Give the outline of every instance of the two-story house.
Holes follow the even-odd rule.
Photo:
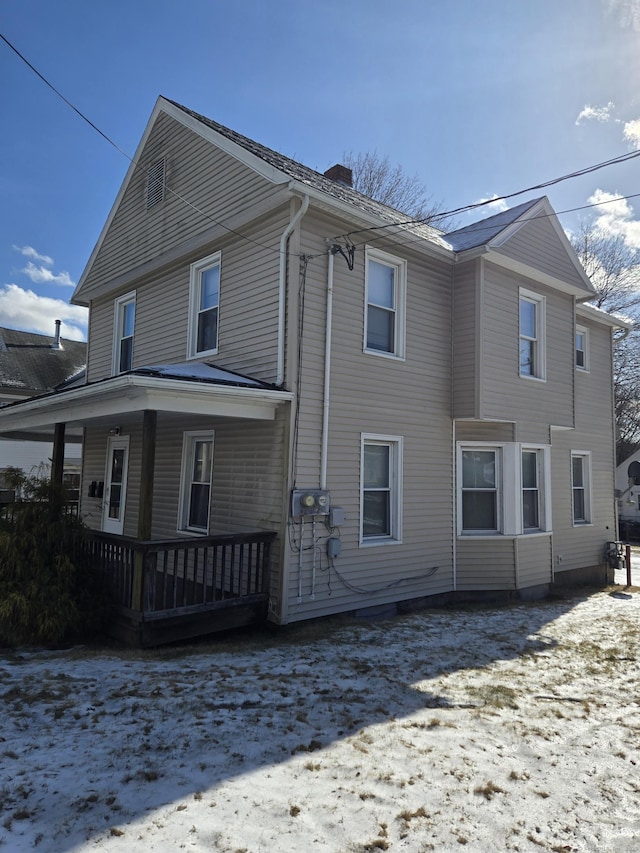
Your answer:
[[[160,98],[72,300],[90,308],[87,384],[0,411],[0,430],[57,429],[58,443],[69,426],[84,428],[82,515],[91,528],[127,540],[177,540],[193,550],[215,535],[275,532],[268,594],[270,619],[281,624],[334,613],[411,606],[459,595],[543,596],[556,580],[604,580],[603,543],[616,537],[612,387],[612,333],[619,321],[585,304],[594,293],[546,197],[534,200],[445,235],[353,190],[348,170],[337,167],[322,175],[167,99]],[[212,559],[206,556],[192,583],[202,585]],[[163,585],[172,571],[164,555]]]

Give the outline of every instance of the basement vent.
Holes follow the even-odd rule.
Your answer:
[[[147,176],[147,187],[146,206],[147,210],[159,203],[164,199],[165,178],[165,170],[166,160],[163,158],[156,162],[148,169]]]

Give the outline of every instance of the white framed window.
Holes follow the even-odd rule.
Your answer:
[[[460,499],[461,533],[488,534],[501,532],[502,525],[501,464],[501,448],[482,445],[461,448],[459,460],[461,473],[460,480]]]
[[[360,536],[361,544],[375,544],[401,540],[402,518],[402,437],[361,434],[361,467]]]
[[[218,349],[218,333],[221,257],[222,253],[218,252],[191,265],[190,272],[190,299],[188,341],[188,357],[192,358],[207,354],[215,354]]]
[[[590,524],[592,520],[591,495],[591,453],[587,451],[571,451],[572,509],[573,522],[574,526]]]
[[[130,370],[133,365],[133,349],[134,339],[136,295],[135,291],[117,298],[114,303],[114,332],[112,373],[116,375]]]
[[[546,376],[546,347],[545,334],[546,330],[545,297],[520,287],[519,295],[519,376],[544,380]]]
[[[406,290],[406,262],[385,252],[367,247],[365,255],[365,307],[364,330],[364,352],[401,359],[405,357],[405,312]]]
[[[196,533],[208,533],[209,526],[214,436],[212,431],[190,431],[183,434],[182,466],[179,507],[179,518],[178,529]]]
[[[575,363],[576,369],[581,370],[585,372],[589,372],[589,333],[587,328],[582,326],[576,325],[575,336]]]
[[[457,461],[458,503],[458,536],[486,536],[495,535],[515,536],[551,532],[550,449],[548,445],[529,446],[516,443],[467,442],[458,444]]]

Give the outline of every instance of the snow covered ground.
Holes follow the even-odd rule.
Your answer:
[[[276,635],[228,639],[203,645],[146,652],[81,649],[59,652],[0,652],[0,851],[62,853],[169,851],[278,851],[458,851],[636,851],[640,849],[640,590],[618,588],[568,599],[506,607],[434,610],[389,621],[308,626]]]

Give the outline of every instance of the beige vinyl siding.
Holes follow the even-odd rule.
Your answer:
[[[563,571],[598,565],[602,562],[604,542],[615,539],[614,460],[614,448],[611,388],[611,331],[609,327],[580,318],[578,323],[589,328],[590,348],[590,372],[576,371],[576,429],[571,431],[553,431],[552,459],[554,554],[556,577],[560,579]],[[592,524],[572,525],[571,450],[578,451],[591,451],[592,479],[591,489],[592,511]]]
[[[532,535],[519,536],[515,541],[515,549],[517,569],[517,580],[518,588],[522,589],[552,583],[552,552],[550,535]]]
[[[565,246],[553,227],[548,216],[544,215],[528,221],[495,252],[506,255],[556,278],[585,290],[585,295],[588,293],[584,281],[575,265],[573,264]]]
[[[85,283],[88,289],[100,286],[174,248],[211,228],[216,222],[226,222],[235,215],[257,205],[273,191],[273,184],[165,114],[160,114],[140,158],[140,168],[134,171]],[[172,192],[166,190],[164,200],[146,211],[146,169],[162,157],[166,158],[166,183]]]
[[[486,418],[521,422],[520,440],[535,440],[524,433],[528,424],[552,424],[560,426],[573,426],[574,329],[572,298],[512,273],[508,273],[486,262],[484,266],[484,280],[482,385],[483,391],[481,417]],[[519,376],[519,290],[520,286],[545,297],[546,333],[546,382]]]
[[[212,357],[217,365],[267,381],[275,381],[277,368],[277,325],[279,258],[278,248],[280,236],[289,221],[289,209],[281,209],[278,214],[247,229],[246,236],[260,245],[236,238],[212,245],[202,252],[172,264],[152,276],[148,276],[127,287],[127,291],[136,290],[136,307],[133,352],[133,367],[183,362],[187,359],[190,272],[190,265],[221,248],[221,267],[218,353]],[[114,300],[120,293],[98,299],[92,305],[88,376],[90,382],[111,375],[113,342]]]
[[[316,580],[313,584],[313,548],[302,552],[302,576],[300,585],[299,554],[294,548],[290,554],[288,621],[372,606],[447,591],[452,588],[452,478],[450,396],[451,371],[450,314],[451,310],[450,271],[442,262],[376,242],[375,246],[408,261],[406,361],[363,353],[364,293],[364,250],[358,249],[353,272],[339,255],[335,257],[329,436],[327,482],[333,505],[344,508],[346,520],[340,531],[342,552],[330,568],[325,553],[329,533],[321,519],[316,525]],[[327,265],[326,254],[309,265],[305,290],[305,320],[303,338],[303,379],[297,461],[298,485],[307,487],[319,484]],[[360,458],[362,433],[403,437],[402,542],[360,546]],[[334,233],[336,225],[307,217],[303,222],[302,251],[311,254],[324,253],[324,235]],[[311,545],[312,521],[305,521],[305,547]],[[299,542],[301,524],[296,520],[293,532]],[[347,584],[365,591],[349,589]]]
[[[457,539],[456,556],[456,587],[457,591],[502,590],[511,590],[516,588],[515,558],[515,538],[491,536],[487,537],[461,538]]]
[[[478,281],[478,263],[466,263],[455,268],[454,293],[454,313],[455,321],[452,325],[453,345],[453,376],[454,418],[469,418],[478,417],[480,402],[480,336],[481,302],[480,285]]]
[[[473,442],[477,441],[501,443],[504,442],[511,442],[515,440],[515,424],[509,423],[486,422],[474,421],[457,421],[455,425],[456,437],[456,441],[461,442]]]

